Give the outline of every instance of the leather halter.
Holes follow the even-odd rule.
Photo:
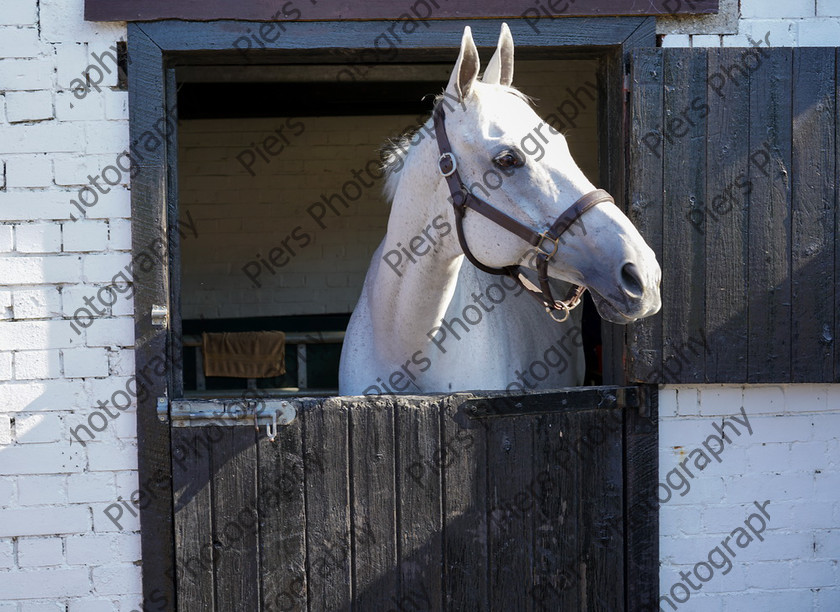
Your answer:
[[[451,201],[454,207],[457,233],[461,248],[467,258],[475,267],[489,274],[510,276],[531,295],[540,301],[555,321],[562,322],[567,319],[571,310],[578,306],[586,287],[574,286],[565,300],[555,301],[551,291],[547,269],[548,263],[558,251],[560,238],[583,214],[596,205],[603,202],[615,203],[613,197],[606,191],[598,189],[583,196],[559,216],[548,229],[540,233],[511,217],[470,192],[459,175],[456,158],[452,151],[445,127],[445,112],[441,103],[434,110],[434,126],[440,154],[438,164],[441,175],[445,178],[451,194]],[[536,254],[539,289],[520,272],[520,265],[512,265],[501,268],[492,268],[478,261],[467,245],[463,229],[463,221],[467,208],[472,209],[498,225],[520,237],[534,247]],[[554,311],[564,311],[561,320],[554,316]]]

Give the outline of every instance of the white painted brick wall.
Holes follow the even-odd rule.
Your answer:
[[[103,287],[124,264],[131,249],[130,193],[126,185],[113,189],[82,219],[70,202],[83,184],[128,145],[128,93],[114,90],[115,70],[108,74],[100,88],[76,103],[69,86],[93,59],[125,36],[125,24],[95,24],[82,21],[83,0],[3,0],[0,10],[0,508],[0,612],[129,612],[140,607],[140,523],[126,513],[123,532],[102,515],[102,509],[119,495],[127,496],[137,488],[134,407],[123,413],[85,447],[70,442],[70,429],[86,422],[97,401],[111,398],[133,372],[133,301],[120,298],[95,325],[77,335],[68,322],[85,298]],[[749,549],[730,574],[687,603],[685,609],[723,610],[786,609],[838,610],[836,558],[839,550],[838,400],[836,387],[806,386],[736,390],[678,388],[662,396],[662,470],[673,468],[674,446],[694,444],[716,418],[745,406],[764,445],[732,447],[724,464],[711,466],[685,498],[662,509],[663,584],[671,585],[675,570],[697,561],[719,534],[738,522],[750,497],[767,491],[773,518],[766,541]],[[665,36],[663,45],[742,45],[769,32],[773,46],[839,44],[840,0],[744,0],[737,30],[699,31]],[[347,132],[326,134],[325,146],[336,152],[349,142]],[[382,228],[358,236],[372,245]],[[595,173],[584,151],[577,156],[590,173]],[[321,190],[321,180],[315,178],[307,188]]]
[[[92,60],[89,53],[102,51],[125,37],[125,24],[103,25],[82,22],[83,0],[2,0],[0,8],[0,254],[0,448],[0,612],[99,612],[140,608],[140,554],[137,524],[126,525],[124,533],[100,531],[93,515],[117,495],[117,474],[126,485],[137,487],[135,425],[110,426],[98,435],[95,448],[70,443],[70,428],[84,422],[100,399],[108,399],[133,370],[133,347],[132,301],[123,299],[108,311],[108,317],[80,335],[71,330],[68,318],[126,263],[123,253],[130,251],[129,192],[123,187],[116,188],[89,211],[90,220],[71,221],[79,213],[70,203],[91,172],[95,174],[128,144],[127,93],[113,90],[114,77],[79,101],[68,88]],[[124,422],[134,421],[133,408],[121,417]],[[110,348],[129,347],[112,353]]]
[[[667,483],[668,474],[711,434],[716,434],[713,424],[745,412],[754,433],[736,424],[743,433],[738,438],[726,427],[732,438],[720,454],[721,463],[713,461],[701,471],[693,468],[694,478],[687,478],[691,487],[683,497],[672,490],[673,498],[660,506],[660,594],[667,595],[683,571],[691,573],[696,563],[708,559],[709,552],[746,519],[754,501],[771,501],[766,509],[770,515],[763,542],[754,541],[743,549],[731,544],[735,554],[732,569],[724,576],[720,570],[699,590],[692,589],[690,599],[676,608],[685,611],[840,610],[840,576],[837,565],[840,537],[840,385],[726,386],[668,386],[660,392],[660,482]],[[670,478],[681,492],[686,488],[675,474]],[[667,602],[661,601],[662,610],[674,610]],[[714,439],[708,443],[717,449]]]
[[[741,0],[726,4],[726,9],[735,12],[730,21],[738,25],[735,33],[723,25],[719,26],[704,27],[704,23],[713,24],[714,17],[697,18],[694,22],[703,33],[686,32],[672,33],[674,27],[662,27],[668,20],[660,21],[660,32],[670,32],[663,36],[662,47],[680,47],[749,46],[749,39],[755,40],[762,39],[768,34],[772,46],[840,46],[840,0]]]

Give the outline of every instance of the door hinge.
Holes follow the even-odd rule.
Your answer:
[[[128,54],[126,41],[119,41],[116,43],[117,53],[117,90],[128,91],[128,67],[131,62]]]
[[[166,306],[156,305],[152,305],[150,312],[152,326],[164,328],[168,326],[168,310]]]
[[[168,422],[170,417],[169,412],[169,404],[167,396],[159,396],[156,401],[156,408],[157,416],[160,421],[165,423]]]
[[[623,91],[628,96],[632,89],[631,76],[629,72],[624,73],[624,78]]]

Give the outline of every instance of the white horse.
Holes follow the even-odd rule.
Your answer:
[[[465,28],[458,57],[448,85],[438,104],[445,107],[435,131],[435,117],[393,149],[385,188],[393,203],[385,237],[373,256],[358,303],[348,327],[341,358],[339,385],[341,395],[544,389],[582,384],[584,365],[579,311],[568,313],[570,303],[555,303],[550,294],[535,301],[511,276],[492,276],[468,262],[454,226],[462,213],[463,242],[478,265],[498,269],[514,266],[539,271],[540,262],[550,278],[588,288],[603,319],[622,324],[657,313],[660,307],[660,268],[651,249],[607,194],[596,190],[571,157],[565,138],[538,117],[522,94],[511,87],[513,72],[513,40],[505,23],[495,52],[482,79],[478,80],[479,58],[469,27]],[[473,200],[474,207],[456,211],[461,183],[485,200]],[[484,216],[492,208],[514,219],[505,226]],[[544,234],[555,221],[569,230]],[[563,323],[553,321],[556,309],[568,318]],[[587,197],[590,208],[571,213]],[[449,137],[442,145],[441,130]],[[513,225],[526,229],[514,234]]]

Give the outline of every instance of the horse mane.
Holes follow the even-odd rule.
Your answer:
[[[413,147],[410,140],[429,123],[437,106],[445,101],[445,95],[441,93],[435,97],[432,111],[422,124],[410,126],[399,135],[393,138],[389,138],[380,150],[381,167],[385,174],[384,192],[388,202],[393,202],[402,175],[400,171],[408,162],[409,155]],[[514,87],[495,85],[524,101],[528,106],[533,106],[533,99]]]

